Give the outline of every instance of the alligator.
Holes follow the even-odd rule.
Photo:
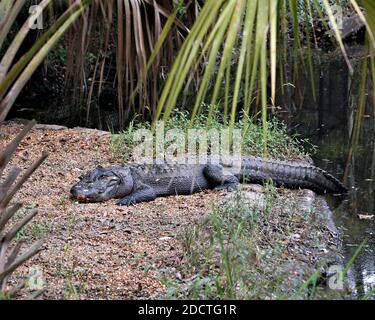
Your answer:
[[[72,197],[80,202],[100,202],[112,199],[120,199],[116,204],[121,205],[129,205],[153,200],[157,197],[172,195],[187,195],[209,189],[218,190],[233,190],[241,183],[263,183],[270,180],[278,187],[284,187],[294,189],[310,189],[320,194],[346,195],[347,191],[346,187],[328,172],[305,162],[268,160],[251,156],[241,158],[240,166],[232,171],[233,163],[215,162],[209,160],[204,164],[176,164],[160,163],[155,161],[151,164],[140,164],[130,163],[123,165],[116,165],[105,168],[100,166],[80,177],[80,181],[73,186],[70,191]]]

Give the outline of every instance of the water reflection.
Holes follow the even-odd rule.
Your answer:
[[[327,57],[319,57],[321,61],[316,60],[316,77],[318,84],[318,101],[314,102],[306,79],[306,87],[300,107],[294,98],[296,109],[279,115],[287,122],[292,130],[310,139],[312,143],[318,146],[317,154],[313,157],[316,164],[339,178],[346,180],[346,185],[350,187],[350,197],[334,210],[334,219],[337,226],[342,229],[346,262],[350,260],[360,243],[366,238],[368,239],[367,245],[358,257],[353,266],[351,274],[356,285],[358,296],[363,296],[375,288],[375,236],[375,222],[371,220],[360,220],[358,215],[375,215],[375,123],[374,108],[371,95],[368,96],[364,111],[360,116],[361,130],[357,143],[351,146],[350,138],[358,113],[356,107],[358,103],[358,85],[360,77],[360,71],[355,74],[353,79],[347,74],[345,62],[337,55],[331,55]],[[360,70],[359,62],[356,70]],[[349,153],[352,146],[352,154]]]

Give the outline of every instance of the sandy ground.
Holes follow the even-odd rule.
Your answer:
[[[27,274],[30,267],[38,267],[42,272],[47,289],[41,298],[50,299],[70,298],[91,299],[139,299],[156,297],[165,290],[157,277],[157,269],[179,265],[183,254],[175,237],[184,226],[193,222],[205,213],[216,195],[210,192],[186,196],[174,196],[131,207],[123,207],[115,205],[115,201],[93,204],[80,204],[69,199],[69,190],[80,175],[98,165],[106,166],[117,162],[111,157],[110,144],[110,135],[97,130],[79,129],[52,130],[48,129],[33,129],[21,144],[10,164],[25,169],[45,150],[50,153],[49,157],[18,193],[15,200],[24,202],[25,206],[38,208],[38,215],[24,232],[30,243],[41,234],[45,240],[45,246],[43,251],[26,264],[22,271]],[[1,126],[0,147],[2,148],[21,130],[22,125],[10,123]]]

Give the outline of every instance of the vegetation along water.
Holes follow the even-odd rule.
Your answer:
[[[375,295],[375,197],[375,2],[371,0],[149,0],[130,1],[77,0],[67,1],[39,0],[0,0],[0,299],[34,298],[45,299],[155,299],[159,298],[198,299],[373,299]],[[149,141],[156,151],[151,153],[152,161],[158,160],[158,152],[184,153],[190,150],[188,144],[173,150],[174,141],[170,140],[160,149],[152,138],[162,122],[167,132],[163,138],[177,131],[188,137],[190,130],[197,130],[200,139],[216,130],[228,134],[220,136],[218,148],[211,140],[203,146],[212,159],[224,144],[234,153],[238,135],[243,159],[250,159],[238,174],[227,174],[231,165],[178,166],[153,163],[150,170],[137,162],[135,150]],[[141,132],[151,132],[151,138],[138,139]],[[197,182],[192,177],[193,169],[199,169]],[[122,198],[119,207],[113,198]],[[251,183],[240,185],[239,180]]]

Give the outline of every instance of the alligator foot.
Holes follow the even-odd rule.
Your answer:
[[[224,174],[222,165],[207,165],[204,170],[204,173],[206,177],[213,185],[213,186],[217,185],[212,189],[215,191],[220,191],[224,190],[228,191],[232,191],[236,189],[239,183],[239,180],[234,175],[230,174],[231,175]]]
[[[128,206],[132,205],[136,203],[135,200],[131,197],[126,197],[122,199],[117,202],[116,201],[116,205],[124,206]]]
[[[156,195],[154,189],[148,186],[142,186],[141,188],[126,196],[120,200],[115,204],[119,205],[128,206],[136,204],[142,202],[146,202],[151,201],[156,199]]]
[[[234,191],[238,188],[239,184],[237,183],[226,183],[228,184],[221,185],[214,188],[213,191],[217,192],[225,190],[223,191]]]

